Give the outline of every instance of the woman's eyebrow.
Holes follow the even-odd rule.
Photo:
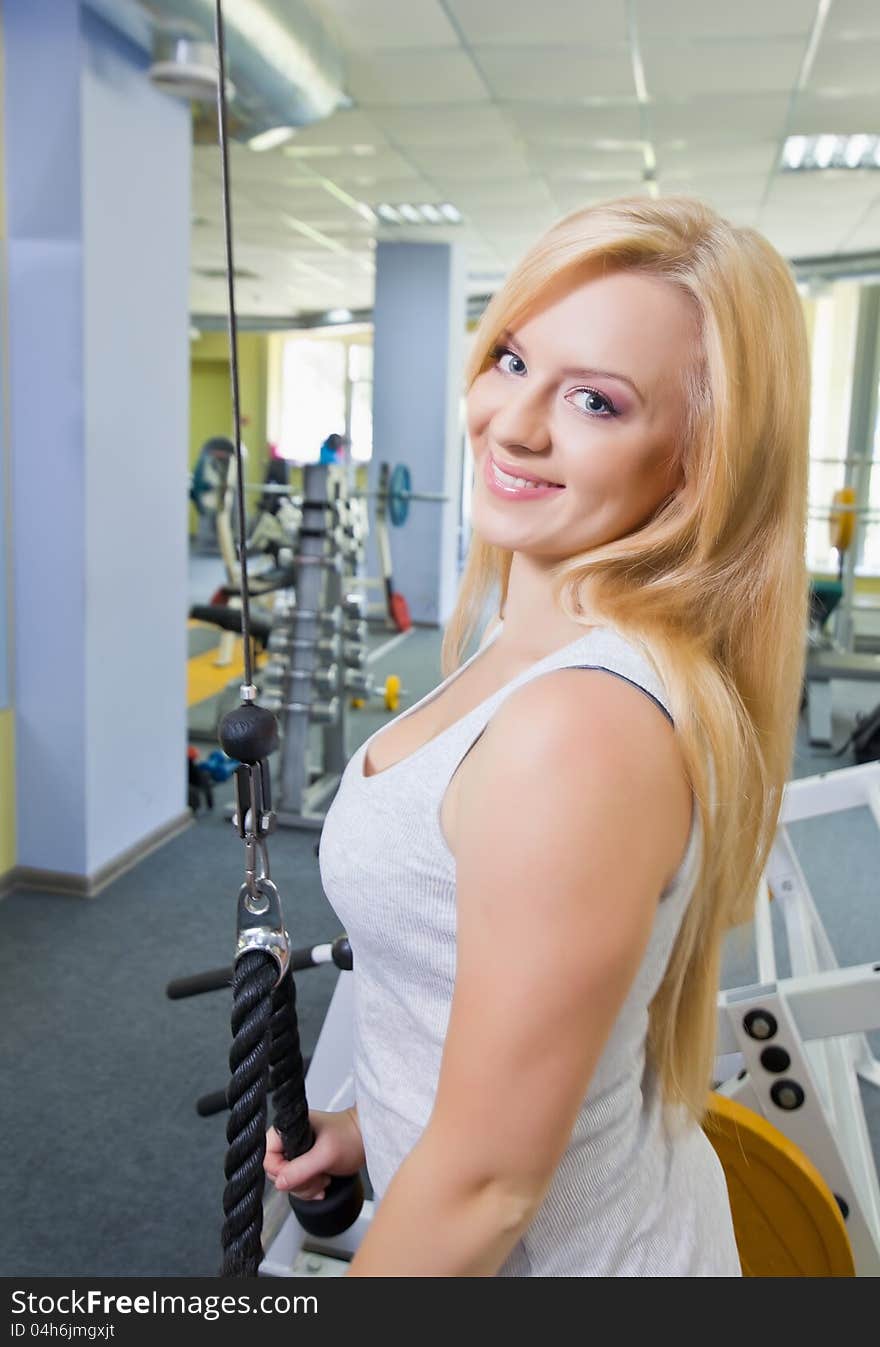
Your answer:
[[[583,376],[605,378],[610,378],[626,384],[630,387],[640,402],[644,405],[646,400],[634,382],[626,376],[612,371],[601,370],[593,368],[573,367],[566,367],[565,374],[569,376]],[[522,342],[508,329],[504,329],[499,335],[499,340],[508,342],[517,346],[528,363],[528,358]]]

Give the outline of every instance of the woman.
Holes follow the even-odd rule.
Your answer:
[[[468,379],[468,420],[475,465],[474,540],[444,644],[444,670],[460,665],[436,691],[365,743],[351,760],[322,832],[321,877],[356,952],[355,1110],[314,1114],[317,1142],[311,1153],[286,1164],[270,1131],[266,1168],[278,1187],[314,1198],[332,1175],[366,1164],[381,1202],[349,1275],[661,1276],[740,1275],[724,1176],[701,1128],[713,1063],[720,948],[725,930],[749,918],[775,828],[795,737],[807,610],[805,543],[809,361],[798,294],[783,260],[757,232],[733,227],[695,199],[613,200],[564,218],[531,249],[490,304],[476,336]],[[496,586],[501,614],[482,649],[461,666],[462,652]]]

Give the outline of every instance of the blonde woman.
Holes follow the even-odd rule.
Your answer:
[[[635,199],[606,202],[562,219],[523,258],[483,315],[468,374],[468,422],[474,459],[473,544],[443,647],[445,682],[354,754],[325,824],[320,854],[323,883],[355,949],[356,1108],[343,1114],[314,1113],[315,1149],[286,1164],[270,1131],[266,1169],[279,1188],[315,1198],[332,1175],[367,1166],[380,1204],[350,1276],[739,1276],[724,1173],[700,1127],[711,1076],[721,940],[728,927],[748,919],[774,833],[796,729],[807,611],[805,540],[809,362],[798,295],[785,262],[759,233],[734,227],[696,199]],[[462,664],[463,650],[496,591],[499,613],[480,650]]]

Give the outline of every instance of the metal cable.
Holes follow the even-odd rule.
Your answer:
[[[215,0],[215,35],[218,58],[218,82],[217,99],[219,144],[221,157],[222,199],[225,241],[228,319],[233,416],[233,430],[237,475],[238,550],[241,574],[241,594],[242,632],[244,651],[244,686],[253,688],[253,679],[246,543],[246,522],[244,472],[241,439],[241,428],[237,347],[237,323],[234,293],[234,275],[232,229],[229,178],[226,102],[225,45],[222,6],[222,0]]]

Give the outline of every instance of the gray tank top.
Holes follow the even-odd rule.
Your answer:
[[[610,627],[595,628],[530,667],[410,756],[367,778],[362,766],[374,734],[350,759],[324,824],[319,852],[323,889],[349,935],[354,953],[354,1090],[369,1172],[377,1201],[422,1132],[432,1112],[454,984],[456,960],[456,865],[440,828],[440,806],[455,771],[503,701],[517,688],[551,670],[566,668],[602,669],[639,686],[671,721],[666,694],[652,665],[639,650]],[[703,1132],[692,1124],[669,1130],[654,1071],[646,1063],[647,1009],[661,981],[698,873],[702,835],[696,808],[683,865],[661,897],[647,951],[584,1098],[566,1150],[536,1216],[499,1271],[499,1276],[739,1276],[740,1272],[723,1169]],[[483,652],[479,651],[405,715],[432,701]]]

